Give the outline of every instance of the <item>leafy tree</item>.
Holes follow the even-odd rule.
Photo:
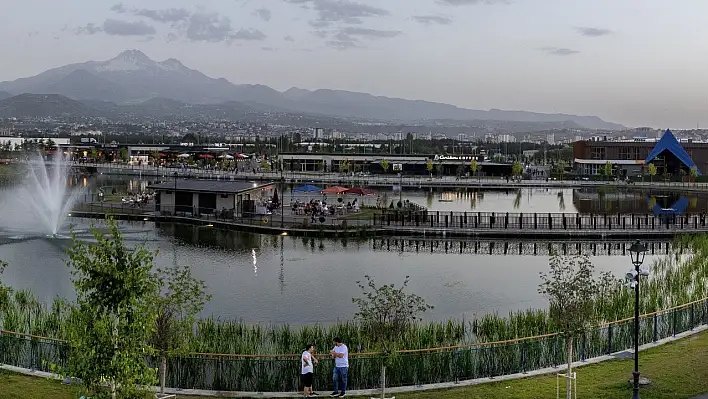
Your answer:
[[[198,138],[196,137],[194,133],[187,133],[184,137],[183,135],[182,142],[185,143],[198,143]]]
[[[653,177],[657,174],[657,170],[656,166],[652,163],[649,163],[648,166],[648,172],[650,176],[650,182],[653,182]]]
[[[317,163],[317,170],[319,171],[323,171],[324,169],[324,162],[323,160],[319,160]]]
[[[3,285],[1,278],[0,281],[0,316],[6,311],[9,301],[9,297],[12,292],[12,288]],[[3,261],[0,261],[0,277],[2,277],[2,274],[7,266],[7,263]]]
[[[264,158],[261,162],[261,168],[265,170],[270,170],[271,168],[271,164],[265,159]]]
[[[696,167],[695,165],[691,167],[689,172],[692,179],[695,184],[698,174],[697,165]]]
[[[121,161],[126,162],[128,161],[128,150],[125,148],[121,148],[119,151],[119,156]]]
[[[154,327],[150,341],[152,347],[159,355],[161,359],[159,374],[160,392],[164,394],[166,375],[166,362],[168,354],[179,354],[187,351],[187,340],[192,331],[197,315],[211,298],[206,292],[206,286],[204,281],[193,278],[190,266],[184,266],[157,270],[160,284],[160,295],[156,300],[154,304],[157,314]]]
[[[380,162],[380,166],[381,166],[385,173],[387,173],[390,165],[388,160],[386,159],[382,159]]]
[[[348,159],[344,159],[339,161],[339,169],[341,173],[345,173],[349,171],[350,167],[350,162]]]
[[[150,350],[148,344],[154,327],[156,315],[155,303],[158,296],[159,283],[152,271],[154,254],[139,246],[133,249],[127,248],[115,221],[108,219],[106,232],[93,227],[92,233],[96,243],[85,243],[74,235],[71,247],[67,249],[67,265],[71,268],[77,297],[74,303],[69,304],[69,339],[71,346],[67,370],[60,370],[64,375],[79,378],[87,392],[97,398],[107,397],[136,398],[144,397],[144,390],[156,383],[156,372],[145,363]],[[110,393],[100,387],[106,380],[110,385]]]
[[[476,159],[473,158],[470,163],[470,168],[473,176],[476,176],[478,171],[478,166],[479,166]]]
[[[358,307],[355,317],[365,332],[372,340],[383,361],[381,372],[382,393],[380,398],[385,399],[386,376],[386,367],[392,363],[401,348],[401,338],[411,325],[420,320],[420,315],[428,310],[433,309],[422,297],[414,294],[408,294],[403,291],[409,284],[409,276],[406,277],[401,287],[397,289],[393,284],[377,286],[373,278],[366,275],[366,284],[356,281],[362,292],[362,297],[351,299]]]
[[[521,176],[521,175],[523,172],[523,167],[520,162],[518,162],[518,161],[514,163],[512,167],[512,175],[515,177]]]
[[[611,162],[609,161],[607,161],[603,167],[602,170],[603,175],[605,175],[608,179],[609,180],[613,173],[613,167]]]
[[[594,276],[594,267],[587,255],[565,256],[555,254],[549,259],[550,271],[546,273],[541,272],[540,277],[542,281],[537,291],[549,300],[549,317],[566,340],[567,348],[567,398],[571,399],[571,384],[573,340],[576,336],[581,336],[586,330],[596,323],[599,317],[595,303],[602,300],[604,294],[609,292],[613,279],[610,273],[604,273],[596,280]]]
[[[429,158],[428,158],[426,162],[426,169],[432,177],[432,173],[434,168],[433,160]]]

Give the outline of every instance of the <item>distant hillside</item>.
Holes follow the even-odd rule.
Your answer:
[[[0,91],[0,101],[13,96],[12,94],[4,91]]]
[[[0,117],[60,117],[64,116],[79,117],[83,117],[98,116],[98,112],[82,103],[64,96],[53,94],[22,94],[17,96],[11,97],[0,101]]]
[[[91,61],[54,68],[35,76],[0,83],[0,90],[10,93],[58,94],[79,100],[115,103],[117,105],[136,105],[154,98],[171,100],[186,104],[219,104],[225,114],[232,114],[230,106],[223,110],[223,104],[237,102],[250,109],[265,112],[283,112],[317,114],[332,117],[340,117],[412,123],[434,120],[530,122],[537,123],[573,123],[588,129],[622,130],[624,126],[604,121],[598,117],[560,114],[548,114],[523,111],[487,110],[466,109],[443,103],[376,96],[366,93],[324,89],[314,91],[294,88],[281,92],[264,85],[234,84],[223,78],[213,78],[183,65],[180,61],[173,59],[157,62],[138,50],[128,50],[107,61]],[[175,108],[173,103],[169,108],[169,113]],[[145,104],[152,107],[156,104]]]

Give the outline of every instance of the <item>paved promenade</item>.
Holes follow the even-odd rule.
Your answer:
[[[353,186],[368,186],[389,187],[401,185],[407,187],[480,187],[499,188],[544,187],[564,188],[581,187],[613,186],[635,188],[649,187],[654,188],[679,189],[687,191],[703,191],[708,190],[708,183],[689,183],[654,181],[637,182],[630,184],[623,182],[593,181],[577,180],[549,181],[539,179],[535,180],[508,181],[504,178],[497,177],[479,178],[472,177],[459,179],[453,176],[447,176],[431,178],[426,176],[410,176],[400,177],[394,174],[386,175],[350,175],[346,176],[335,173],[313,172],[284,173],[268,172],[236,172],[199,169],[191,169],[113,164],[75,163],[73,167],[94,170],[99,173],[114,175],[125,175],[147,177],[160,177],[166,180],[174,178],[175,174],[180,178],[189,177],[209,179],[277,181],[283,180],[288,183],[296,183],[343,184]]]

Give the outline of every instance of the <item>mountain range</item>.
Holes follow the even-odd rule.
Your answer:
[[[625,129],[622,125],[607,122],[595,116],[582,116],[562,114],[547,114],[523,111],[510,111],[494,109],[488,111],[466,109],[443,103],[376,96],[366,93],[324,89],[312,90],[293,88],[281,92],[264,85],[234,84],[223,78],[213,78],[185,66],[179,61],[173,58],[160,62],[154,61],[142,52],[128,49],[109,61],[92,61],[68,65],[48,70],[35,76],[0,83],[0,115],[11,111],[7,105],[2,109],[2,100],[21,94],[57,94],[89,104],[89,108],[102,108],[111,103],[117,106],[133,106],[138,113],[143,106],[177,108],[190,104],[195,106],[218,105],[229,111],[236,108],[244,112],[279,112],[302,113],[351,118],[407,122],[418,122],[428,120],[447,120],[468,121],[485,120],[546,123],[551,122],[570,122],[584,128],[614,130]],[[51,111],[50,98],[28,96],[20,99],[20,104],[30,100],[41,100],[42,112]],[[77,108],[79,104],[66,104],[68,109]],[[212,112],[214,107],[206,107]]]

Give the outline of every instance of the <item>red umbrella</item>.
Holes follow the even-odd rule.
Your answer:
[[[367,189],[363,188],[351,188],[346,191],[347,194],[367,195],[375,195],[376,193],[372,190]]]
[[[164,153],[159,153],[158,156],[161,157],[165,157],[168,156]]]
[[[200,155],[200,158],[207,159],[213,159],[214,157],[213,155],[207,154],[204,154]]]
[[[340,186],[334,186],[330,187],[320,191],[320,193],[325,194],[339,194],[344,193],[348,191],[348,189]]]

